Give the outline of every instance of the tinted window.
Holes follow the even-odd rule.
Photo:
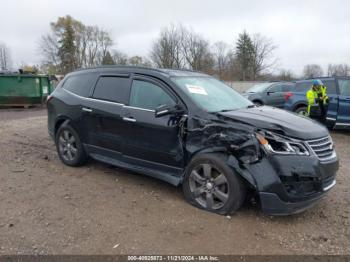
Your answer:
[[[293,90],[294,86],[293,84],[283,84],[282,87],[282,92],[287,92]]]
[[[119,77],[107,76],[105,77],[100,77],[97,83],[93,94],[93,98],[109,101],[120,103],[126,103],[128,95],[129,82],[129,78],[125,77]]]
[[[282,86],[280,85],[275,85],[271,87],[267,90],[270,92],[281,92],[282,90]]]
[[[311,81],[306,81],[308,82],[300,82],[296,83],[295,90],[297,92],[303,92],[307,93],[306,92],[311,86]]]
[[[326,86],[327,90],[327,94],[337,94],[336,89],[335,80],[329,79],[331,80],[322,80],[323,84]]]
[[[160,87],[156,85],[149,82],[138,80],[133,80],[132,87],[130,97],[130,106],[153,110],[162,105],[176,105],[175,101]]]
[[[339,79],[338,82],[339,83],[339,87],[340,95],[346,96],[350,96],[350,80],[346,79]]]
[[[68,77],[65,81],[63,85],[63,88],[73,93],[84,97],[88,97],[90,93],[91,88],[94,83],[96,78],[96,74],[78,74],[80,75],[75,75]]]
[[[248,89],[246,92],[257,93],[265,91],[270,85],[271,87],[271,83],[260,83],[262,84],[257,84]]]

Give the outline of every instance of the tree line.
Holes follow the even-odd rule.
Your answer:
[[[26,69],[51,74],[66,74],[78,68],[84,68],[102,65],[130,65],[195,70],[214,75],[222,80],[282,80],[289,81],[297,78],[290,70],[280,70],[276,75],[278,60],[275,55],[276,46],[271,39],[259,34],[250,35],[246,30],[239,34],[237,41],[230,44],[220,41],[212,43],[200,34],[180,24],[176,25],[172,24],[161,29],[159,35],[153,42],[148,56],[129,56],[119,50],[113,49],[114,42],[109,32],[96,26],[86,25],[68,15],[50,23],[50,33],[41,36],[37,50],[42,58],[42,63],[37,66],[23,65]],[[345,76],[350,75],[350,67],[346,64],[329,64],[326,74],[330,76],[339,75]],[[10,69],[11,59],[9,48],[4,43],[0,43],[0,70]],[[303,77],[307,78],[322,77],[324,73],[320,65],[314,64],[304,66]]]

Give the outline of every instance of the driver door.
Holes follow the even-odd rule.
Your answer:
[[[177,104],[177,99],[173,92],[164,84],[152,78],[144,77],[134,77],[132,82],[129,101],[129,105],[125,107],[123,119],[126,123],[125,128],[125,134],[123,146],[123,154],[126,160],[130,163],[149,168],[155,168],[166,172],[177,173],[181,173],[183,166],[183,151],[182,142],[179,133],[179,124],[177,119],[171,115],[167,115],[155,118],[155,109],[162,105],[167,105],[171,106]]]

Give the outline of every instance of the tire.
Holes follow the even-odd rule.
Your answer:
[[[307,116],[308,116],[307,109],[307,107],[306,106],[302,106],[300,107],[299,107],[295,110],[294,111],[295,113],[300,115]]]
[[[201,154],[203,155],[196,156],[190,163],[186,169],[184,180],[182,185],[185,197],[188,202],[197,207],[208,211],[223,215],[232,214],[240,208],[246,198],[246,188],[240,177],[225,163],[226,156],[219,154]]]
[[[69,124],[62,124],[59,128],[56,134],[55,139],[56,148],[60,159],[63,163],[69,166],[75,167],[80,166],[86,163],[88,157],[84,149],[78,134]]]

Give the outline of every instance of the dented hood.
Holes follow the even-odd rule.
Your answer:
[[[303,140],[308,140],[320,138],[329,135],[328,130],[323,126],[315,121],[309,119],[283,110],[267,106],[261,106],[263,107],[258,107],[243,109],[232,111],[219,113],[219,115],[223,116],[230,119],[235,120],[249,124],[259,128],[279,132],[287,136]]]

